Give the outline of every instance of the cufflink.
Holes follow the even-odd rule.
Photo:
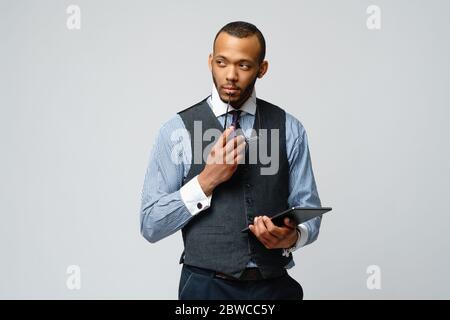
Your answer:
[[[199,202],[198,204],[197,202],[197,207],[198,209],[202,209],[203,205]]]

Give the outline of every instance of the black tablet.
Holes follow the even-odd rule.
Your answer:
[[[270,218],[273,223],[278,226],[283,226],[284,222],[283,221],[285,217],[289,217],[295,219],[296,223],[299,224],[303,223],[307,221],[323,214],[333,209],[330,207],[307,208],[303,207],[293,207],[289,209],[279,213]],[[249,230],[248,226],[247,228],[243,229],[242,232],[245,232]]]

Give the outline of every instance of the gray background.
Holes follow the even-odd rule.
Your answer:
[[[0,139],[1,143],[0,172],[0,298],[117,299],[176,299],[179,276],[178,258],[182,250],[181,233],[176,234],[155,244],[147,243],[139,232],[139,213],[141,189],[149,155],[158,127],[178,111],[197,102],[209,94],[212,83],[207,61],[215,34],[228,21],[245,20],[256,24],[266,36],[269,73],[256,84],[258,96],[281,106],[301,120],[308,133],[314,170],[323,205],[332,206],[334,211],[324,218],[318,241],[294,253],[297,265],[291,274],[304,286],[306,299],[450,298],[450,251],[448,191],[450,187],[449,116],[450,3],[446,1],[233,1],[32,1],[0,0]],[[366,8],[372,4],[380,6],[382,13],[382,29],[377,31],[368,30]],[[81,9],[81,30],[69,31],[66,26],[68,4],[78,4]],[[68,290],[66,268],[73,264],[81,266],[81,290]],[[381,290],[369,290],[366,285],[368,265],[378,265],[381,269]]]

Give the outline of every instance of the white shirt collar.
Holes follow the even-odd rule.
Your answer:
[[[224,103],[220,98],[216,88],[213,83],[211,96],[209,99],[210,104],[213,111],[216,117],[226,114],[227,108],[227,103]],[[254,87],[251,95],[244,103],[239,110],[250,114],[255,115],[256,111],[256,91]],[[235,110],[230,104],[229,112]]]

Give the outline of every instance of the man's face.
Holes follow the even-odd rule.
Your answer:
[[[225,32],[221,32],[216,40],[213,53],[209,55],[208,63],[212,74],[213,80],[222,101],[226,103],[230,97],[230,104],[235,108],[240,108],[242,105],[250,96],[257,78],[262,78],[266,72],[268,67],[268,61],[259,62],[260,45],[256,35],[245,38],[240,38],[229,35]]]

